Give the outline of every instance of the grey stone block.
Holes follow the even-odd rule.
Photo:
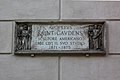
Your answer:
[[[0,53],[11,53],[12,45],[12,22],[0,22]]]
[[[108,37],[109,35],[108,39],[109,37],[108,41],[109,39],[108,45],[109,49],[109,53],[115,53],[113,54],[118,53],[120,53],[120,42],[119,44],[120,38],[120,21],[107,21],[106,24],[108,27],[108,34],[109,32]]]
[[[7,20],[11,19],[9,20],[16,19],[58,19],[59,15],[59,0],[33,0],[35,1],[31,0],[19,0],[21,1],[15,0],[11,0],[13,1],[7,0],[0,0],[0,20]]]
[[[62,0],[62,19],[120,19],[120,13],[119,15],[120,11],[120,7],[119,9],[120,5],[120,2],[119,1],[113,2],[115,1],[96,1],[98,0],[94,1],[89,1],[73,0]]]
[[[119,73],[120,75],[120,56],[118,55],[114,56],[116,55],[111,55],[113,56],[103,57],[62,57],[61,60],[61,80],[119,80],[120,78]]]
[[[23,56],[19,56],[5,55],[0,55],[0,79],[3,80],[57,80],[58,78],[58,58],[56,57],[40,57],[36,56],[38,57]]]

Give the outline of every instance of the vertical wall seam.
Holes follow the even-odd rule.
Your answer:
[[[59,55],[58,60],[58,80],[62,80],[59,78],[61,77],[60,74],[61,74],[60,71],[60,63],[61,57]]]
[[[60,62],[61,60],[61,56],[58,56],[58,80],[62,80],[60,79],[61,75],[60,76],[61,73],[61,66]],[[62,21],[62,18],[61,20],[62,16],[62,0],[59,0],[59,21]]]
[[[59,21],[63,20],[61,19],[62,15],[62,0],[59,0]]]

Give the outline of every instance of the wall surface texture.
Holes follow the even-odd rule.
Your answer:
[[[0,0],[0,80],[120,80],[120,42],[119,44],[120,38],[120,1],[100,0],[96,1],[92,0],[85,1],[81,0],[18,0]],[[108,34],[107,35],[107,41],[108,55],[106,56],[92,56],[88,57],[82,56],[38,56],[33,57],[27,56],[20,56],[14,55],[13,50],[13,41],[15,22],[18,21],[30,21],[28,22],[37,21],[37,22],[44,21],[56,21],[68,20],[81,22],[79,21],[105,21],[105,23],[107,27]]]

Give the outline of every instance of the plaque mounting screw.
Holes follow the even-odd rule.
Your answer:
[[[86,58],[87,57],[91,56],[89,54],[85,54]]]
[[[34,57],[35,55],[36,54],[31,54],[31,57]]]

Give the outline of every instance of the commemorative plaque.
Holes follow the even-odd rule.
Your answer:
[[[15,53],[50,53],[98,53],[96,52],[100,53],[101,51],[101,53],[105,52],[105,29],[103,25],[103,23],[88,23],[84,24],[78,23],[63,23],[65,22],[59,23],[55,22],[51,23],[44,22],[40,23],[17,23],[15,29]]]

